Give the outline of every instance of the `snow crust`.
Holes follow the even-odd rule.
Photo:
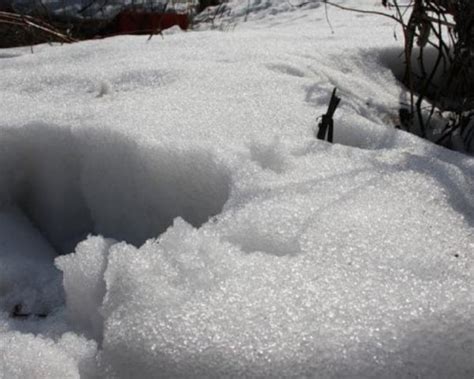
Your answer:
[[[0,378],[252,377],[388,377],[471,378],[474,374],[474,192],[474,159],[443,149],[396,129],[398,104],[404,94],[386,60],[400,44],[393,40],[394,25],[384,19],[328,9],[332,29],[327,25],[324,7],[289,7],[278,0],[268,3],[251,2],[254,16],[240,17],[247,2],[230,2],[236,27],[232,32],[206,31],[167,34],[164,38],[120,37],[65,46],[36,46],[32,55],[27,48],[1,51],[0,130]],[[314,139],[314,132],[335,85],[343,100],[335,118],[335,145]],[[349,5],[375,9],[372,1],[344,1]]]

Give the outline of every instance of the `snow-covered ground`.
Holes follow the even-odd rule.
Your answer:
[[[316,2],[300,7],[287,1],[264,1],[240,2],[235,0],[221,21],[226,31],[166,32],[163,39],[127,36],[60,46],[0,50],[0,378],[288,377],[467,378],[474,377],[474,158],[440,148],[394,127],[404,91],[391,70],[402,44],[393,38],[394,26],[388,19],[328,9],[329,26],[324,6]],[[335,118],[335,145],[314,139],[314,132],[335,86],[343,100]],[[344,4],[383,11],[377,0],[346,0]]]

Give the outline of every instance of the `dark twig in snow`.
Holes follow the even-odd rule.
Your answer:
[[[319,130],[317,134],[317,138],[321,140],[326,140],[326,133],[327,135],[327,141],[333,143],[333,133],[334,125],[333,116],[341,100],[337,95],[336,97],[336,92],[337,88],[334,88],[330,100],[327,112],[326,114],[322,116],[322,119],[318,126]]]

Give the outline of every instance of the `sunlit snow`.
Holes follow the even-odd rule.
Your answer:
[[[72,44],[0,50],[0,378],[310,377],[359,378],[375,377],[470,378],[474,377],[474,158],[443,149],[397,129],[398,106],[406,91],[396,78],[394,59],[402,46],[400,33],[389,19],[325,8],[317,1],[304,5],[283,1],[234,1],[222,18],[195,31],[168,30],[163,36],[125,36]],[[343,100],[335,115],[335,144],[314,139],[319,117],[325,113],[334,86]],[[383,11],[379,0],[346,0],[341,3]]]

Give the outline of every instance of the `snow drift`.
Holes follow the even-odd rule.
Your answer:
[[[4,79],[0,91],[0,202],[0,268],[9,274],[2,277],[0,325],[0,372],[7,377],[246,377],[472,377],[474,373],[473,274],[474,226],[474,159],[446,150],[395,129],[398,101],[404,90],[376,52],[393,50],[393,25],[373,16],[356,17],[333,9],[330,14],[334,35],[326,24],[323,7],[307,9],[277,2],[254,12],[259,22],[241,23],[233,33],[199,32],[167,34],[164,38],[123,37],[64,46],[38,46],[33,55],[18,48],[0,62]],[[344,100],[336,114],[335,145],[315,140],[314,130],[335,85]],[[12,308],[20,302],[25,317],[12,317]]]

